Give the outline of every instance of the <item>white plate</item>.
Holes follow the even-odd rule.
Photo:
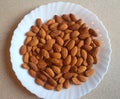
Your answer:
[[[83,7],[77,4],[66,2],[53,2],[55,3],[50,3],[46,5],[41,6],[32,11],[24,17],[18,25],[19,26],[15,29],[11,42],[10,53],[12,65],[12,67],[18,79],[26,89],[27,89],[32,93],[39,97],[41,97],[45,99],[77,99],[86,94],[96,87],[100,82],[105,74],[107,72],[110,61],[111,49],[110,40],[107,31],[102,23],[95,14]],[[60,15],[64,14],[68,14],[70,13],[74,13],[78,18],[82,18],[84,22],[88,24],[88,26],[98,30],[99,36],[97,39],[100,39],[102,42],[102,44],[100,48],[98,56],[99,60],[98,64],[93,66],[96,72],[95,73],[92,77],[89,78],[87,82],[82,84],[81,86],[77,86],[73,85],[69,88],[68,89],[64,89],[61,91],[60,92],[52,91],[47,90],[40,86],[36,84],[35,85],[34,78],[33,78],[28,74],[27,70],[21,68],[21,64],[23,63],[22,58],[23,57],[19,54],[19,50],[24,41],[26,37],[25,34],[35,22],[36,18],[41,18],[43,21],[44,22],[53,17],[55,14]]]

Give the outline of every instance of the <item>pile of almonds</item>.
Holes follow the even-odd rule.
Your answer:
[[[28,69],[29,74],[33,77],[35,78],[35,82],[40,85],[49,90],[53,90],[54,89],[58,91],[59,91],[63,88],[67,88],[70,87],[70,83],[77,85],[81,85],[83,83],[81,82],[86,82],[88,77],[94,74],[94,69],[92,69],[93,64],[97,64],[98,60],[97,57],[98,49],[100,45],[100,41],[94,38],[98,36],[98,35],[95,30],[91,29],[93,28],[88,28],[86,24],[82,22],[82,20],[81,19],[77,19],[75,15],[73,14],[65,14],[61,16],[55,15],[53,19],[48,20],[46,23],[42,23],[41,19],[37,19],[35,25],[31,27],[30,31],[26,33],[27,38],[25,39],[24,43],[25,44],[21,46],[20,50],[20,54],[23,55],[23,62],[22,67],[26,69]]]

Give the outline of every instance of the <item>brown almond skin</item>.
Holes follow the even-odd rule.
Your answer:
[[[29,69],[29,66],[25,63],[24,63],[20,66],[25,69]]]
[[[38,71],[38,67],[36,66],[37,65],[31,62],[28,63],[28,64],[30,67],[31,68],[35,71]]]
[[[92,36],[97,37],[98,35],[95,30],[94,31],[91,27],[89,30],[89,32]]]
[[[70,54],[72,54],[70,55],[74,57],[77,53],[77,46],[74,46],[71,50]]]
[[[36,78],[35,81],[38,85],[44,86],[45,82],[38,78]]]
[[[70,50],[74,47],[75,43],[75,42],[76,41],[72,40],[68,42],[70,43],[67,44],[67,49]]]
[[[34,56],[30,56],[29,61],[35,64],[37,64],[38,63],[38,59]]]
[[[41,54],[44,58],[48,59],[50,57],[48,51],[44,49],[41,50]]]
[[[26,63],[28,63],[29,57],[29,55],[27,51],[23,56],[23,61]]]
[[[54,50],[57,52],[61,52],[61,46],[55,43],[53,46]]]
[[[101,45],[99,40],[95,39],[93,39],[94,44],[98,47],[100,47],[100,45]]]
[[[55,75],[55,74],[52,69],[48,67],[48,69],[47,67],[45,71],[49,74],[47,75],[50,75],[52,77],[56,76]]]
[[[88,37],[85,41],[85,45],[89,45],[88,46],[90,45],[92,41],[91,37]]]
[[[76,23],[80,25],[81,27],[82,23],[82,19],[78,19],[77,21],[76,19]]]
[[[55,81],[54,79],[50,77],[50,79],[49,77],[47,81],[50,85],[55,86],[57,85],[56,79]]]
[[[61,23],[58,27],[59,30],[63,30],[62,31],[67,29],[68,27],[69,26],[65,23]]]
[[[78,58],[81,57],[81,49],[79,47],[77,50],[77,54],[76,55]]]
[[[73,77],[72,80],[73,84],[77,85],[81,85],[82,83],[75,77]]]
[[[70,65],[73,66],[77,63],[77,57],[72,57]]]
[[[85,67],[87,66],[81,66],[78,68],[78,72],[79,74],[85,72],[87,68]]]
[[[70,87],[70,83],[69,80],[66,80],[63,84],[64,89],[65,88],[69,88]]]
[[[89,52],[90,51],[92,50],[92,46],[86,45],[84,45],[84,49]]]
[[[77,72],[77,66],[73,66],[70,68],[70,72],[78,73]]]
[[[83,48],[81,51],[81,55],[85,61],[87,58],[87,53]]]
[[[40,70],[42,70],[46,68],[47,64],[44,60],[41,59],[40,61],[39,59],[39,63],[37,65]]]
[[[70,38],[77,38],[75,37],[79,36],[80,33],[77,31],[73,31],[70,36],[72,37]]]
[[[71,21],[71,19],[69,15],[65,14],[61,16],[63,17],[62,18],[66,21]]]
[[[46,36],[46,32],[42,27],[39,31],[39,35],[41,38],[45,38]]]
[[[96,56],[93,57],[94,61],[93,64],[97,64],[98,62],[98,57]]]
[[[47,33],[48,30],[48,26],[45,24],[43,24],[42,27]]]
[[[56,80],[58,80],[62,75],[62,73],[58,74],[53,78]]]
[[[36,35],[36,34],[31,31],[30,31],[25,34],[29,37],[32,37]]]
[[[51,58],[50,61],[52,63],[55,65],[58,65],[60,62],[60,60],[55,58]]]
[[[89,54],[88,53],[87,59],[87,63],[90,65],[92,65],[94,62],[93,56],[92,56]]]
[[[55,40],[53,39],[49,39],[48,41],[47,39],[47,44],[44,45],[44,49],[49,51],[50,50],[52,49],[53,45],[55,42]]]
[[[56,36],[56,41],[59,45],[63,46],[64,42],[62,38],[58,36],[57,38]]]
[[[92,76],[94,74],[95,70],[94,69],[90,69],[86,71],[85,74],[87,77]]]
[[[61,54],[56,52],[52,53],[51,56],[52,58],[56,58],[60,59],[61,58]]]
[[[39,42],[40,41],[36,38],[33,38],[29,43],[30,46],[36,46]]]
[[[83,75],[78,75],[78,79],[82,82],[86,82],[87,81],[87,77]]]
[[[49,90],[53,90],[54,88],[55,87],[47,83],[44,85],[44,89],[45,88]]]
[[[70,16],[70,17],[72,21],[76,21],[77,19],[75,15],[71,13]]]
[[[32,37],[27,37],[25,40],[24,44],[27,45],[32,39]]]
[[[58,26],[58,23],[54,23],[50,25],[49,28],[51,30],[56,30]]]
[[[60,68],[56,66],[53,66],[51,67],[55,74],[60,74],[61,73],[61,69]]]
[[[61,84],[63,84],[65,80],[65,78],[61,77],[58,82]]]
[[[29,69],[29,71],[28,71],[31,76],[35,78],[36,77],[36,73],[33,69]]]
[[[60,16],[56,15],[54,17],[56,22],[58,23],[62,23],[63,20]]]
[[[71,62],[71,55],[69,55],[64,59],[63,63],[64,61],[64,65],[69,65]]]
[[[47,80],[47,76],[42,73],[37,73],[37,77],[46,82]]]
[[[32,32],[37,33],[39,32],[39,28],[36,26],[32,26],[31,29]]]
[[[80,40],[78,44],[77,43],[78,48],[81,48],[84,44],[84,40]]]
[[[98,47],[96,47],[92,49],[90,53],[94,58],[98,53]]]
[[[65,73],[69,71],[71,66],[69,65],[65,66],[63,66],[61,70],[62,73]]]
[[[68,33],[66,33],[63,38],[64,42],[65,41],[70,39],[70,34]]]
[[[26,50],[26,45],[22,45],[24,46],[21,46],[20,50],[20,54],[23,55],[26,53],[27,49]]]
[[[46,25],[50,25],[56,22],[55,21],[54,19],[51,19],[47,21]]]
[[[58,84],[56,88],[57,92],[58,91],[62,90],[63,86],[63,84]]]
[[[72,78],[73,74],[73,73],[68,72],[63,75],[63,76],[65,79],[69,79]]]
[[[54,38],[60,35],[61,33],[61,31],[59,30],[54,30],[50,32],[50,36]]]
[[[80,26],[80,25],[76,23],[77,24],[74,24],[70,26],[69,27],[70,30],[78,30]]]
[[[36,24],[38,28],[41,28],[42,24],[42,21],[39,17],[36,21]]]

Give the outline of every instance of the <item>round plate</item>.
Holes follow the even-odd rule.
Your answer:
[[[96,87],[102,79],[105,74],[106,73],[110,62],[111,48],[109,36],[107,31],[102,23],[95,14],[83,7],[77,4],[66,2],[53,2],[55,3],[50,3],[46,5],[41,6],[32,11],[24,17],[18,25],[18,26],[15,30],[11,41],[10,54],[12,65],[12,67],[18,80],[20,81],[22,85],[32,93],[39,97],[46,99],[77,99],[86,94]],[[68,13],[73,13],[79,18],[83,19],[84,22],[87,23],[88,27],[94,28],[98,33],[99,35],[100,36],[96,38],[102,41],[102,44],[99,51],[98,56],[99,61],[98,64],[94,65],[93,66],[93,67],[95,70],[96,71],[94,75],[89,78],[87,82],[86,82],[81,85],[71,85],[71,87],[67,89],[64,89],[59,92],[51,90],[47,90],[40,86],[35,83],[33,78],[28,74],[28,71],[22,68],[21,67],[22,62],[23,64],[22,57],[19,53],[19,48],[20,50],[21,44],[22,46],[26,37],[25,34],[28,30],[29,32],[30,27],[35,24],[35,20],[40,17],[43,21],[44,22],[51,18],[55,15],[70,14]]]

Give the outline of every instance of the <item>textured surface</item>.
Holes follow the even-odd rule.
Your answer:
[[[0,89],[4,89],[0,91],[0,97],[3,99],[38,99],[38,98],[30,93],[24,88],[23,88],[19,82],[16,78],[11,68],[11,65],[9,61],[9,55],[8,51],[13,30],[14,30],[19,22],[23,17],[25,15],[30,11],[40,5],[48,3],[53,1],[54,0],[49,0],[49,2],[47,0],[43,2],[43,1],[34,0],[18,1],[13,1],[1,0],[0,3],[0,8],[1,6],[0,13],[0,17],[1,21],[0,28],[1,32],[0,33],[0,77]],[[118,5],[120,4],[120,2],[117,0],[112,1],[106,0],[102,2],[97,0],[85,0],[87,1],[81,0],[79,3],[78,0],[75,0],[74,3],[76,3],[80,4],[85,7],[96,13],[98,17],[102,20],[107,29],[108,29],[110,38],[111,38],[112,44],[113,53],[112,54],[112,58],[108,73],[96,89],[95,89],[90,93],[80,99],[119,99],[120,95],[119,94],[120,85],[119,87],[120,78],[119,73],[120,68],[119,65],[120,65],[118,61],[119,61],[119,55],[120,57],[119,50],[120,50],[118,46],[120,45],[119,38],[120,37],[119,33],[118,26],[120,26],[120,22],[117,20],[120,20],[119,15],[120,17],[120,12],[118,11],[120,8]],[[62,0],[64,1],[66,0]]]

